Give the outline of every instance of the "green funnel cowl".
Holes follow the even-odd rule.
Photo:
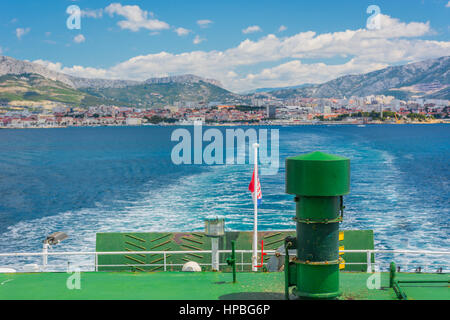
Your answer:
[[[314,152],[308,154],[287,158],[286,163],[286,193],[300,196],[323,196],[327,197],[332,196],[341,196],[350,193],[350,159],[320,152]]]

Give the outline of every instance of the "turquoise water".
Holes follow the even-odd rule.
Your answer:
[[[203,219],[210,215],[224,215],[229,230],[252,230],[252,202],[247,188],[252,174],[252,165],[198,166],[177,166],[172,163],[170,155],[175,144],[169,140],[174,127],[118,127],[114,128],[81,128],[26,130],[0,130],[0,252],[26,252],[40,250],[43,238],[52,232],[64,231],[71,237],[59,246],[57,250],[94,250],[96,232],[196,231],[203,230]],[[263,200],[259,218],[261,230],[295,229],[292,219],[295,208],[293,198],[284,192],[284,157],[317,150],[349,157],[352,162],[351,194],[345,198],[346,206],[344,229],[371,229],[375,231],[376,247],[380,249],[404,249],[449,250],[450,196],[450,131],[448,125],[378,125],[365,127],[349,126],[316,126],[280,127],[280,169],[278,175],[261,177]],[[434,257],[430,262],[449,264],[448,258]],[[416,257],[411,264],[427,263],[426,257]],[[380,257],[386,262],[393,257]]]

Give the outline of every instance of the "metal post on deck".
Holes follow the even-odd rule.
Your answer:
[[[236,277],[236,252],[235,254],[236,241],[234,240],[232,240],[231,244],[232,248],[232,252],[230,257],[227,258],[227,264],[232,267],[233,277],[233,283],[235,283],[237,282]]]
[[[166,273],[167,270],[166,259],[166,255],[165,251],[163,255],[164,259],[164,270]]]
[[[211,240],[212,249],[211,256],[212,262],[211,260],[212,270],[215,271],[219,271],[220,267],[219,266],[219,238],[215,237],[214,236]]]
[[[42,253],[43,261],[43,269],[45,270],[47,266],[48,260],[48,250],[51,244],[52,245],[56,245],[60,243],[62,241],[68,238],[67,234],[66,234],[62,232],[56,232],[52,234],[46,237],[46,238],[43,242],[43,255]]]
[[[254,220],[253,239],[252,250],[253,248],[252,261],[252,271],[257,273],[258,269],[257,267],[258,263],[258,189],[259,185],[258,174],[258,152],[259,144],[255,143],[253,146],[254,150],[254,189],[253,193],[254,209]]]
[[[205,219],[205,232],[206,236],[211,238],[211,265],[212,271],[219,271],[220,267],[219,268],[220,263],[219,258],[219,239],[225,235],[225,218],[214,217],[216,218],[209,218]]]
[[[232,241],[232,258],[234,261],[232,266],[233,278],[233,283],[235,283],[237,282],[236,277],[236,257],[235,252],[236,242],[234,241]]]
[[[48,262],[48,249],[49,245],[46,241],[45,243],[44,241],[43,248],[42,263],[44,271],[46,269]]]
[[[371,261],[372,259],[371,260],[372,253],[369,249],[367,252],[366,258],[367,256],[367,273],[372,273],[373,269],[372,271],[372,265]]]

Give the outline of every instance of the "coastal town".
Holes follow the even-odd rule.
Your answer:
[[[48,128],[102,126],[176,125],[190,125],[201,120],[206,125],[302,125],[326,123],[347,124],[393,123],[397,124],[408,123],[450,123],[450,100],[428,99],[417,99],[409,101],[402,101],[390,96],[378,95],[379,96],[354,97],[347,99],[330,99],[300,98],[281,101],[275,101],[268,99],[253,100],[251,105],[224,105],[219,102],[206,105],[195,105],[191,103],[176,103],[163,108],[151,109],[145,109],[107,105],[102,105],[86,108],[58,104],[50,108],[43,106],[25,106],[4,104],[0,106],[0,128]]]

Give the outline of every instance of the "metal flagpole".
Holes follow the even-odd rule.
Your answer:
[[[258,226],[257,228],[258,220],[258,152],[259,144],[256,143],[253,145],[254,149],[254,175],[255,173],[254,182],[254,226],[253,245],[252,268],[253,271],[256,272],[259,270],[255,267],[258,265],[257,259],[258,239]]]

